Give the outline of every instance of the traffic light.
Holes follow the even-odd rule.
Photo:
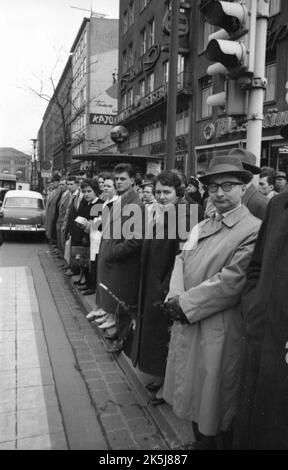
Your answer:
[[[254,67],[255,44],[257,13],[257,2],[251,0],[231,1],[233,2],[210,0],[201,0],[200,9],[206,21],[210,24],[220,28],[214,33],[209,36],[208,44],[205,53],[206,58],[215,63],[207,68],[207,74],[212,76],[221,75],[226,78],[226,90],[219,94],[210,96],[207,103],[211,106],[220,106],[225,107],[228,116],[245,117],[247,110],[247,92],[252,86],[253,71]]]

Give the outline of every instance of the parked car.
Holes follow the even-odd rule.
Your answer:
[[[3,202],[0,209],[0,230],[2,233],[15,232],[24,232],[45,233],[44,221],[45,213],[45,207],[43,198],[41,194],[33,191],[15,190],[11,190],[5,193]]]

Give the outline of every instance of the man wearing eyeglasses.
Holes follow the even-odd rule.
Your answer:
[[[238,392],[242,350],[243,323],[240,304],[240,298],[246,282],[246,275],[261,221],[253,216],[242,202],[246,190],[246,186],[253,178],[252,173],[244,169],[238,157],[225,157],[213,158],[206,175],[201,178],[201,182],[207,186],[212,204],[216,207],[216,214],[200,223],[192,232],[181,254],[177,256],[170,284],[170,290],[164,310],[174,321],[169,349],[164,388],[164,399],[172,405],[174,411],[179,417],[191,420],[196,441],[195,448],[202,449],[216,449],[220,441],[215,436],[221,436],[223,449],[231,448],[233,435],[233,421],[236,411],[236,401]]]

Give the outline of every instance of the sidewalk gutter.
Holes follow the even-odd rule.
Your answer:
[[[155,407],[148,404],[147,407],[149,413],[169,443],[170,442],[176,443],[178,449],[179,444],[183,449],[190,448],[193,439],[192,426],[189,421],[179,419],[173,412],[171,406],[167,404]],[[115,360],[126,376],[131,385],[134,389],[147,404],[151,396],[145,387],[141,379],[132,365],[128,357],[122,352],[118,353],[114,353],[113,356]],[[73,284],[73,278],[64,278],[83,307],[85,317],[93,308],[95,295],[89,298],[85,298]],[[91,324],[95,332],[105,343],[109,348],[109,344],[101,330],[95,325]]]

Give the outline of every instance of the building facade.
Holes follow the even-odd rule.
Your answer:
[[[160,0],[120,0],[119,47],[119,94],[117,123],[125,126],[129,132],[129,140],[122,145],[122,150],[159,156],[158,169],[160,168],[161,157],[165,158],[167,127],[167,85],[169,69],[168,65],[169,55],[166,47],[169,40],[167,33],[167,13],[169,9],[169,1]],[[237,146],[246,148],[246,125],[226,116],[224,109],[208,107],[206,101],[208,96],[224,90],[225,80],[218,77],[212,79],[207,74],[207,67],[212,64],[206,58],[204,53],[211,33],[216,30],[205,21],[199,9],[200,0],[182,2],[179,31],[178,89],[175,152],[175,167],[189,174],[207,168],[212,157],[219,154],[227,154],[231,148]],[[283,0],[271,0],[270,5],[270,16],[268,28],[266,63],[267,90],[265,94],[262,153],[262,166],[270,165],[276,168],[288,170],[288,150],[280,134],[281,127],[288,122],[288,58],[287,54],[288,36],[288,3]],[[188,17],[188,31],[186,22]]]
[[[136,1],[130,0],[120,0],[119,51],[119,79],[118,102],[119,113],[115,122],[125,126],[129,132],[129,139],[121,147],[122,151],[154,156],[155,160],[148,163],[146,171],[151,174],[160,171],[165,157],[167,129],[167,103],[169,72],[169,36],[168,32],[170,23],[169,12],[169,3],[165,1],[147,0]],[[191,9],[191,2],[182,2],[181,17],[183,27],[179,41],[177,99],[176,138],[175,147],[175,166],[183,171],[187,171],[189,141],[188,143],[189,127],[189,117],[191,105],[193,82],[193,75],[191,65],[191,54],[189,40],[191,33],[190,21]]]
[[[61,173],[65,173],[71,169],[71,110],[72,106],[71,102],[72,76],[72,63],[71,58],[69,58],[63,71],[57,86],[54,87],[53,94],[44,114],[42,123],[37,135],[38,142],[37,149],[37,155],[41,167],[44,162],[50,162],[53,170]]]
[[[266,69],[267,87],[265,95],[262,143],[262,153],[261,166],[270,166],[288,171],[288,148],[287,144],[280,135],[280,130],[282,126],[288,123],[288,58],[287,54],[288,38],[288,2],[281,0],[270,0],[270,14],[268,29],[266,53]],[[247,127],[246,123],[239,123],[234,119],[227,117],[224,111],[218,107],[212,109],[207,106],[206,99],[210,95],[224,90],[224,81],[218,78],[212,80],[207,75],[207,68],[211,63],[206,60],[204,56],[209,34],[213,33],[213,27],[204,22],[198,7],[194,14],[199,16],[197,22],[198,50],[195,59],[196,68],[195,89],[198,97],[196,105],[195,136],[195,151],[198,168],[205,170],[214,155],[225,154],[234,146],[246,147]]]
[[[17,181],[22,182],[30,182],[31,162],[32,157],[21,152],[16,149],[12,148],[6,148],[2,147],[4,148],[0,148],[0,173],[7,173],[11,174],[16,175]]]
[[[117,113],[117,83],[118,61],[118,20],[92,17],[84,19],[76,37],[70,52],[72,57],[72,68],[73,84],[71,92],[72,109],[71,114],[71,151],[73,160],[79,155],[83,163],[73,163],[73,169],[89,169],[89,160],[84,161],[82,157],[93,155],[103,149],[113,149],[114,145],[110,138],[110,133],[113,126],[114,118]]]

